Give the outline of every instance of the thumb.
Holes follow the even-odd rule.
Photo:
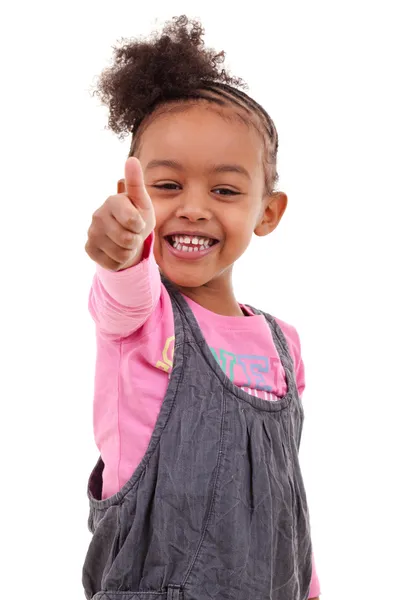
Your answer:
[[[151,208],[151,201],[146,189],[143,176],[143,172],[139,160],[133,156],[127,159],[125,166],[125,192],[135,207],[144,210]]]

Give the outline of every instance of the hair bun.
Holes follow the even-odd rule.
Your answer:
[[[95,94],[99,96],[102,103],[109,107],[109,128],[116,133],[124,135],[130,133],[137,122],[142,120],[156,103],[176,97],[183,97],[191,91],[199,89],[205,83],[223,83],[239,87],[243,87],[243,82],[237,78],[230,77],[223,67],[225,53],[206,48],[203,41],[204,30],[200,22],[179,16],[166,23],[161,32],[154,33],[148,40],[122,40],[121,45],[114,48],[114,61],[111,67],[104,70],[100,77]]]

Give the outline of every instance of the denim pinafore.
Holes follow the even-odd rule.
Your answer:
[[[303,411],[296,384],[292,359],[283,333],[272,316],[265,314],[286,375],[287,394],[274,403],[251,396],[233,384],[217,363],[202,334],[193,313],[180,293],[169,283],[164,281],[172,301],[175,329],[174,362],[166,395],[146,454],[130,479],[116,495],[101,501],[103,462],[100,458],[90,477],[88,491],[90,505],[89,528],[93,535],[83,567],[83,582],[86,598],[94,600],[307,600],[312,571],[312,554],[307,503],[298,457],[303,420]]]

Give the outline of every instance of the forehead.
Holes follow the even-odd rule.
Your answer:
[[[262,139],[254,127],[248,123],[248,114],[240,109],[216,106],[208,102],[199,104],[185,104],[163,107],[152,115],[142,131],[138,153],[140,160],[144,164],[155,158],[163,158],[174,159],[186,164],[195,163],[208,163],[228,162],[241,163],[249,169],[262,168],[263,150]]]

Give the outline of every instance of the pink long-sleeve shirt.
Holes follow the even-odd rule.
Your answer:
[[[145,243],[142,261],[137,265],[124,271],[112,272],[97,266],[89,298],[89,310],[96,324],[97,348],[94,405],[94,431],[96,443],[105,465],[103,473],[103,499],[112,496],[129,480],[146,452],[167,388],[173,361],[174,337],[174,323],[171,301],[162,281],[153,253],[153,235]],[[235,385],[266,401],[273,401],[286,393],[285,373],[274,344],[269,326],[263,315],[255,315],[242,304],[242,309],[247,318],[216,315],[186,297],[216,360]],[[301,355],[299,338],[295,328],[276,318],[285,335],[294,362],[299,395],[304,391],[304,367]],[[309,598],[319,596],[319,583],[313,559],[313,573]]]

